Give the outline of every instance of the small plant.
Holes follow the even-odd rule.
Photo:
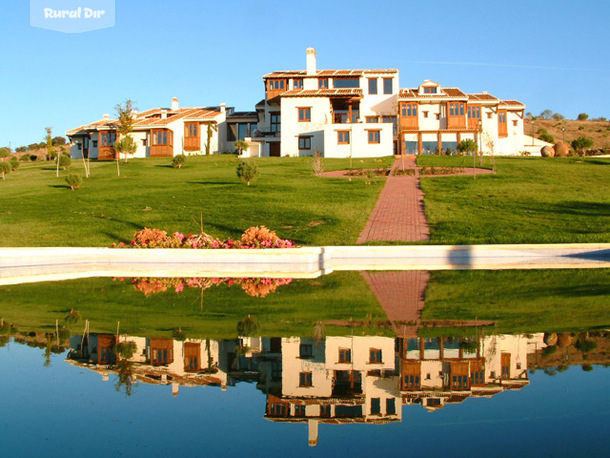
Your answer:
[[[370,186],[372,182],[374,177],[375,177],[375,171],[373,170],[367,170],[364,175],[364,179],[366,184]]]
[[[579,125],[578,130],[584,130],[585,129],[584,126],[580,126]]]
[[[116,354],[123,359],[128,359],[132,358],[137,350],[137,344],[133,341],[125,341],[117,344],[114,349]]]
[[[314,151],[314,156],[312,162],[312,167],[315,175],[317,176],[321,176],[324,171],[324,166],[323,159],[318,149],[316,147]]]
[[[237,140],[234,144],[234,148],[237,150],[239,155],[242,155],[243,152],[248,150],[249,146],[247,142],[243,140]]]
[[[64,170],[66,170],[70,168],[71,164],[71,158],[67,156],[63,155],[62,154],[59,158],[59,167],[60,167]]]
[[[178,341],[185,341],[187,337],[186,332],[181,329],[181,327],[177,328],[174,328],[174,329],[172,333],[173,338]]]
[[[17,171],[20,165],[18,158],[15,156],[13,156],[10,161],[11,168],[13,172]]]
[[[464,139],[457,145],[457,149],[460,154],[475,154],[477,150],[477,146],[475,141],[472,139]]]
[[[64,323],[68,325],[74,324],[78,323],[81,319],[81,315],[77,309],[71,309],[64,319]]]
[[[248,186],[258,177],[259,173],[258,167],[255,162],[251,161],[241,161],[238,165],[236,169],[236,173],[238,178]]]
[[[182,168],[182,167],[186,161],[186,156],[183,154],[181,154],[174,157],[173,156],[172,163],[172,167],[175,168]]]
[[[26,162],[31,160],[30,154],[26,153],[27,154],[23,154],[19,159],[20,161],[25,162]]]
[[[591,148],[594,144],[593,140],[585,136],[582,136],[572,141],[571,145],[574,150],[579,156],[583,156],[587,149]]]
[[[546,142],[554,144],[555,142],[555,141],[554,137],[546,132],[544,132],[539,134],[539,139]]]
[[[589,117],[590,116],[586,113],[580,113],[577,118],[578,121],[587,121]]]
[[[11,167],[10,163],[6,162],[0,162],[0,172],[2,176],[2,180],[5,180],[5,175],[9,173],[11,171]]]
[[[82,179],[79,175],[73,174],[69,174],[69,175],[65,177],[65,182],[69,185],[71,190],[75,190],[79,188],[82,183]]]

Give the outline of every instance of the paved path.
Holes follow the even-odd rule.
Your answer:
[[[421,190],[418,176],[395,176],[389,175],[376,205],[364,229],[357,240],[358,245],[369,241],[422,241],[429,240],[430,234],[424,210],[423,195]],[[416,169],[415,156],[404,156],[404,168]],[[393,169],[400,169],[403,165],[403,158],[397,157],[394,164]]]

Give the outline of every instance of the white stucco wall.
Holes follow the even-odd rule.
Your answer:
[[[368,124],[359,123],[357,124],[332,124],[324,126],[324,157],[335,158],[365,158],[391,156],[393,153],[393,137],[392,124],[388,123]],[[368,130],[380,130],[380,144],[368,144]],[[338,131],[346,131],[350,131],[350,144],[338,144]]]

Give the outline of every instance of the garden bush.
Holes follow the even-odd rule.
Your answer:
[[[30,154],[26,153],[21,156],[19,160],[23,162],[26,162],[31,160]]]
[[[20,164],[18,158],[15,156],[13,156],[10,161],[10,163],[12,171],[16,171],[19,168]]]
[[[79,175],[71,174],[65,177],[65,182],[69,185],[71,190],[75,190],[79,188],[82,183],[82,179]]]
[[[173,156],[172,163],[172,167],[175,168],[181,168],[184,164],[186,161],[186,156],[183,154],[181,154],[174,157]]]
[[[67,170],[71,165],[71,158],[67,156],[61,155],[59,158],[59,165],[63,170]]]
[[[238,177],[241,181],[245,183],[249,186],[251,182],[252,182],[258,177],[259,173],[258,167],[256,163],[252,161],[241,161],[238,165],[236,169],[236,173]]]

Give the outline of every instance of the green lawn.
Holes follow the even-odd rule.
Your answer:
[[[171,159],[131,159],[121,166],[121,176],[117,178],[115,162],[92,162],[92,177],[83,181],[82,188],[72,192],[64,181],[65,171],[57,179],[52,163],[24,165],[0,184],[0,246],[108,246],[114,242],[130,240],[134,232],[146,226],[170,231],[199,232],[201,214],[204,221],[204,231],[221,238],[237,237],[250,226],[265,225],[282,237],[294,240],[301,245],[337,245],[354,243],[365,224],[383,186],[384,179],[375,179],[371,185],[366,185],[363,179],[332,179],[313,176],[310,158],[267,158],[258,160],[261,178],[249,187],[238,181],[235,170],[238,159],[231,155],[204,157],[189,157],[184,168],[175,170],[169,166]],[[377,167],[392,163],[392,158],[354,162],[354,167]],[[349,168],[349,160],[328,160],[324,161],[327,170]],[[84,175],[81,162],[74,160],[71,172]]]
[[[377,177],[370,186],[362,179],[323,178],[312,176],[311,158],[261,158],[257,160],[261,176],[250,188],[239,182],[234,172],[238,161],[235,156],[217,155],[206,157],[190,157],[183,169],[170,168],[171,159],[132,159],[121,167],[121,178],[117,177],[114,162],[92,162],[92,176],[76,191],[70,191],[64,180],[65,172],[57,179],[52,163],[26,164],[0,184],[0,246],[107,246],[117,241],[128,241],[134,232],[146,226],[172,231],[199,232],[199,215],[203,215],[205,231],[220,238],[237,237],[249,226],[265,225],[301,245],[345,245],[354,243],[372,211],[385,180]],[[610,158],[496,158],[498,174],[454,177],[422,177],[426,211],[431,229],[431,244],[592,242],[610,242]],[[471,166],[471,157],[421,156],[417,164],[424,166]],[[392,163],[393,158],[353,160],[353,168],[383,167]],[[349,169],[349,160],[325,159],[325,170]],[[71,172],[82,174],[82,164],[74,160]],[[483,158],[483,167],[490,167],[489,158]]]
[[[610,325],[610,270],[605,269],[573,270],[442,271],[432,272],[430,282],[426,291],[423,318],[427,320],[489,320],[497,322],[494,331],[500,333],[567,332],[582,330],[607,329]]]
[[[180,328],[193,338],[237,338],[237,323],[250,315],[259,321],[261,336],[312,336],[316,323],[331,320],[379,321],[388,319],[378,302],[359,272],[340,272],[313,280],[295,280],[264,297],[252,297],[243,292],[239,285],[224,285],[214,286],[201,292],[199,288],[186,288],[177,294],[173,289],[147,296],[135,289],[128,278],[124,281],[102,278],[26,284],[0,287],[0,318],[16,325],[20,332],[54,332],[56,319],[61,325],[72,308],[77,309],[82,320],[69,326],[73,333],[83,332],[84,320],[89,320],[91,332],[115,332],[119,321],[121,334],[151,337],[170,337],[174,328]],[[326,326],[328,335],[348,335],[356,332],[369,335],[393,333],[392,329],[375,329]]]
[[[497,174],[477,176],[476,180],[471,176],[449,177],[422,177],[421,185],[425,195],[425,208],[431,230],[431,243],[442,244],[533,243],[610,242],[610,158],[504,158],[496,158]],[[428,166],[471,166],[472,157],[448,157],[420,156],[417,165]],[[484,165],[489,167],[489,158],[484,158]]]

